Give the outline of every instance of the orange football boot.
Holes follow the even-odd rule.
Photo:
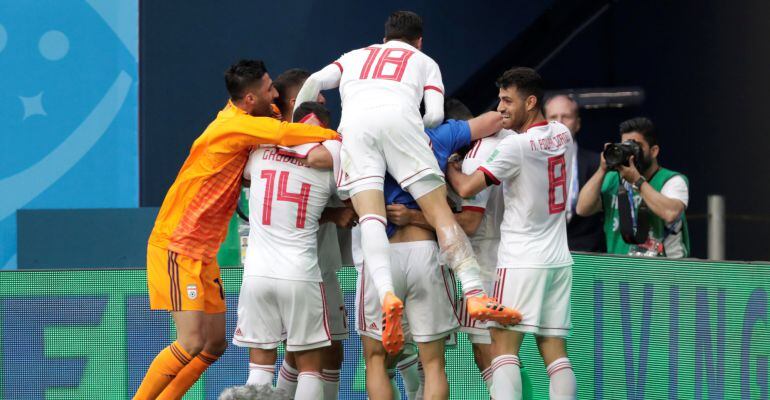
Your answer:
[[[396,355],[402,350],[404,343],[404,334],[402,324],[402,319],[404,306],[402,301],[396,296],[392,292],[388,292],[384,298],[382,308],[383,312],[382,329],[382,342],[383,346],[388,353],[392,355]]]
[[[508,308],[497,302],[497,300],[484,295],[480,296],[466,297],[466,305],[469,315],[474,319],[481,321],[494,321],[503,325],[515,325],[521,322],[522,316],[518,310]]]

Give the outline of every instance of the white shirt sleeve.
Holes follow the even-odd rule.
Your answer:
[[[304,102],[316,100],[321,90],[326,90],[338,87],[342,74],[342,66],[338,60],[310,76],[304,83],[296,97],[294,111]]]
[[[425,85],[424,87],[423,100],[425,107],[425,113],[423,117],[423,121],[425,128],[432,128],[442,123],[444,119],[444,88],[441,73],[439,67],[433,60],[429,60]]]
[[[500,184],[502,180],[512,178],[519,174],[523,157],[520,140],[516,140],[518,135],[509,135],[503,139],[489,157],[478,169],[485,173],[495,184]]]
[[[685,206],[687,208],[689,200],[689,191],[687,185],[685,181],[681,176],[678,175],[671,178],[665,183],[661,189],[660,193],[665,196],[669,198],[680,200]]]
[[[469,175],[475,172],[482,164],[488,154],[476,154],[476,151],[483,151],[483,141],[479,140],[473,144],[470,151],[466,155],[462,164],[462,173]],[[490,196],[491,188],[488,187],[470,198],[462,198],[462,205],[463,209],[469,208],[478,210],[482,209],[486,209],[487,203]]]

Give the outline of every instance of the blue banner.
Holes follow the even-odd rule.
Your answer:
[[[4,2],[0,7],[0,115],[0,258],[0,268],[16,268],[16,210],[23,208],[93,208],[138,206],[138,0],[119,1],[94,0],[80,1],[63,1],[47,0],[30,2]]]

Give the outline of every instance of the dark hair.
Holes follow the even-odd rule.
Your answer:
[[[291,68],[293,69],[286,70],[273,80],[273,84],[278,93],[277,105],[282,113],[286,113],[289,106],[290,98],[288,98],[288,92],[293,88],[299,89],[310,75],[310,73],[306,70],[298,68]]]
[[[387,41],[397,39],[404,40],[410,42],[414,42],[423,36],[423,25],[421,17],[415,13],[410,11],[394,11],[389,17],[385,23],[385,40]]]
[[[450,97],[446,97],[444,103],[444,111],[445,119],[465,120],[469,120],[473,118],[473,114],[472,113],[467,106],[457,99]]]
[[[240,60],[229,67],[225,72],[225,82],[227,90],[232,100],[240,100],[244,95],[244,91],[251,86],[260,81],[267,72],[265,65],[261,60]]]
[[[642,135],[647,143],[651,147],[657,145],[657,138],[654,125],[652,121],[645,117],[636,117],[622,122],[619,126],[620,135],[632,132],[637,132]]]
[[[534,69],[525,67],[515,67],[506,71],[497,79],[496,84],[498,88],[506,89],[512,86],[516,87],[517,91],[527,97],[531,95],[535,96],[537,100],[537,106],[542,109],[544,92],[543,87],[544,86],[542,78]]]
[[[317,102],[313,101],[307,101],[309,102],[304,102],[294,111],[293,116],[293,122],[299,122],[303,118],[310,114],[315,114],[318,118],[326,127],[330,126],[331,121],[330,114],[329,110],[323,105]]]

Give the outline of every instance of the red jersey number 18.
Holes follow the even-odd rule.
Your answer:
[[[409,59],[414,52],[406,49],[392,48],[385,48],[378,60],[371,78],[376,79],[394,80],[400,82],[402,78]],[[370,52],[362,69],[359,79],[367,79],[374,63],[380,53],[384,49],[377,47],[369,47],[364,49]],[[384,71],[389,64],[395,66],[393,72],[386,74]],[[393,56],[394,52],[399,54]]]

